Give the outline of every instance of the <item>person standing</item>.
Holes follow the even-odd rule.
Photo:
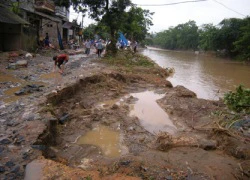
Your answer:
[[[69,58],[70,57],[66,54],[59,54],[61,55],[57,55],[53,57],[54,63],[55,61],[54,66],[54,70],[56,69],[56,65],[59,69],[59,73],[63,74],[64,70],[64,65],[68,62]]]
[[[135,54],[137,50],[137,41],[134,41],[134,47],[133,48]]]
[[[98,57],[101,57],[101,55],[103,47],[101,39],[100,39],[97,44],[96,46],[97,50]]]
[[[91,42],[87,39],[86,43],[85,41],[86,52],[87,56],[90,54]]]
[[[47,32],[44,40],[45,47],[50,47],[50,45],[49,36]]]

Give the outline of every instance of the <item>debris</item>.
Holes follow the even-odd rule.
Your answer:
[[[42,91],[41,88],[41,87],[45,87],[42,85],[37,85],[33,84],[31,85],[27,85],[20,90],[16,92],[15,91],[15,95],[20,96],[18,95],[23,95],[35,92],[36,91]]]
[[[28,61],[26,60],[20,60],[16,62],[17,67],[27,67],[28,65]]]
[[[59,123],[62,124],[66,123],[64,122],[67,121],[69,119],[70,115],[71,114],[65,113],[64,112],[62,116],[59,120]]]
[[[30,53],[28,53],[24,56],[29,59],[33,57],[34,56]]]

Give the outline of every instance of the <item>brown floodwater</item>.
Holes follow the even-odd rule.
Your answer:
[[[171,134],[173,134],[177,131],[175,126],[170,119],[167,113],[157,104],[156,100],[160,99],[165,95],[163,94],[157,94],[151,91],[144,91],[146,92],[136,93],[132,93],[131,95],[136,98],[139,99],[134,103],[136,104],[131,105],[131,110],[130,115],[133,116],[137,116],[142,126],[147,130],[152,133],[159,133],[160,131],[167,132]]]
[[[102,125],[98,126],[91,131],[82,136],[77,139],[77,144],[89,144],[97,146],[101,148],[102,152],[102,154],[108,157],[118,157],[125,152],[126,147],[122,146],[121,141],[122,139],[120,133],[111,129],[106,126],[100,126]],[[94,138],[94,142],[93,140]]]
[[[174,85],[172,86],[182,85],[191,90],[195,92],[199,98],[210,99],[215,100],[223,96],[226,92],[234,90],[237,86],[241,84],[250,89],[250,65],[248,65],[237,62],[231,60],[198,54],[185,52],[180,52],[170,51],[159,49],[153,48],[149,48],[142,51],[143,54],[149,57],[162,67],[172,67],[175,69],[175,73],[167,79]]]

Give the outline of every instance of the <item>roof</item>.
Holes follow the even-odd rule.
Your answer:
[[[59,19],[55,17],[48,15],[44,13],[35,11],[36,12],[32,12],[34,13],[48,19],[55,22],[61,22],[61,19]]]
[[[72,29],[70,28],[74,25],[70,22],[65,22],[62,27],[68,29]]]
[[[4,23],[13,24],[30,24],[30,23],[20,17],[8,9],[6,6],[0,5],[0,22]]]

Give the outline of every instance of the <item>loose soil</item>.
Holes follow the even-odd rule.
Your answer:
[[[129,53],[128,57],[132,56],[133,63],[121,66],[119,62],[124,56],[122,52],[116,60],[96,58],[95,53],[88,57],[80,53],[70,57],[70,61],[66,66],[66,73],[62,76],[52,72],[53,63],[50,56],[37,56],[29,60],[29,67],[16,70],[4,70],[0,74],[20,80],[14,81],[10,84],[4,83],[0,84],[5,90],[25,84],[44,84],[42,91],[32,93],[21,97],[16,101],[1,104],[1,112],[0,177],[4,179],[23,179],[26,165],[26,178],[36,175],[43,179],[160,179],[250,179],[250,147],[249,138],[241,134],[221,127],[218,123],[218,118],[215,113],[227,109],[221,101],[212,101],[196,98],[196,94],[181,86],[173,87],[166,79],[169,73],[155,64],[147,63],[138,64],[134,63],[141,56]],[[148,131],[137,116],[131,116],[131,112],[138,99],[133,93],[150,92],[157,94],[161,94],[163,98],[157,100],[158,105],[164,110],[176,128],[175,132],[162,130],[157,132]],[[118,145],[115,152],[105,152],[109,145],[103,147],[97,144],[105,142],[91,133],[98,130],[103,128],[101,138],[108,136],[117,137],[110,145]],[[2,55],[1,70],[7,64],[7,57]],[[92,139],[83,143],[79,142],[81,138],[89,135]],[[156,121],[158,116],[152,109],[153,117],[151,121]],[[6,93],[1,100],[5,100]]]

